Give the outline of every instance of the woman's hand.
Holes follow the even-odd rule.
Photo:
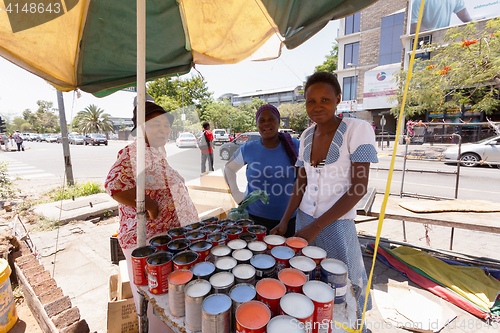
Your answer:
[[[145,209],[148,214],[149,219],[152,220],[156,219],[158,217],[159,213],[158,204],[152,199],[147,196],[145,196]]]
[[[316,223],[312,223],[307,226],[301,229],[294,234],[294,237],[300,237],[304,239],[309,243],[313,242],[316,237],[317,237],[321,230],[321,229]]]
[[[282,220],[279,224],[270,231],[270,235],[284,235],[286,232],[288,228],[288,222],[286,222]]]

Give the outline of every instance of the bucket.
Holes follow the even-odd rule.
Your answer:
[[[187,232],[187,229],[182,227],[177,227],[175,228],[169,229],[167,232],[170,237],[174,240],[175,239],[183,238],[185,233]]]
[[[303,294],[313,301],[314,307],[313,327],[312,332],[315,333],[332,333],[333,313],[333,308],[335,297],[335,290],[325,283],[320,281],[308,281],[303,286]]]
[[[219,257],[215,263],[215,267],[217,268],[217,272],[230,272],[237,264],[237,260],[232,257],[228,256],[224,256],[226,257]]]
[[[248,243],[253,241],[257,241],[258,240],[256,235],[252,233],[246,232],[244,232],[237,237],[242,240],[243,240]]]
[[[273,248],[277,246],[284,246],[285,244],[285,239],[283,236],[277,235],[266,235],[263,240],[267,245],[267,250],[269,254]]]
[[[0,317],[0,332],[7,332],[14,326],[18,319],[11,287],[10,279],[11,269],[6,259],[0,259],[0,310],[1,308]]]
[[[244,303],[254,299],[256,295],[255,287],[250,284],[242,283],[236,285],[231,288],[229,295],[232,301],[232,318],[235,318],[236,311],[240,305]],[[232,330],[234,333],[235,329],[236,320],[232,320]]]
[[[268,306],[271,311],[271,316],[274,316],[280,314],[280,299],[284,296],[286,292],[286,288],[283,283],[278,280],[271,278],[266,278],[257,282],[256,287],[257,294],[258,300],[262,302]]]
[[[204,240],[200,240],[195,242],[190,245],[189,249],[194,252],[198,253],[198,262],[203,262],[208,260],[212,246],[212,243],[209,242]]]
[[[287,246],[278,246],[271,249],[271,255],[275,258],[276,262],[276,271],[278,272],[284,269],[289,267],[289,260],[294,257],[295,253],[293,249],[292,249]]]
[[[247,228],[250,226],[254,225],[254,221],[249,219],[241,219],[236,221],[236,225],[242,227],[244,232],[247,232]]]
[[[321,281],[326,283],[335,290],[335,304],[340,304],[345,302],[345,298],[347,290],[348,268],[346,264],[341,261],[336,259],[329,258],[323,260],[320,265],[321,267]]]
[[[306,296],[302,294],[298,293],[290,293],[283,296],[280,301],[280,305],[281,313],[292,317],[297,319],[299,323],[295,323],[305,328],[307,333],[311,333],[313,326],[313,317],[315,308],[313,302]]]
[[[305,328],[300,326],[295,318],[288,316],[284,315],[280,315],[275,317],[270,320],[267,326],[267,333],[306,333]]]
[[[214,294],[207,296],[203,302],[202,309],[202,333],[230,333],[231,329],[231,310],[232,302],[229,296],[222,294]]]
[[[223,229],[223,232],[227,234],[228,235],[228,239],[231,240],[238,239],[238,236],[243,233],[243,228],[235,225],[231,225],[233,226],[228,226]]]
[[[214,264],[210,262],[200,262],[194,265],[192,269],[193,274],[196,279],[203,279],[208,281],[210,277],[214,274],[216,269]]]
[[[205,225],[205,223],[201,222],[196,222],[189,224],[185,226],[188,232],[191,231],[197,230],[203,228]]]
[[[232,251],[237,250],[245,248],[247,245],[247,244],[244,240],[238,239],[233,239],[235,240],[230,240],[227,244],[227,245]]]
[[[211,276],[209,280],[213,288],[213,293],[216,294],[224,294],[228,295],[231,288],[234,284],[234,279],[235,281],[233,274],[229,272],[220,272]]]
[[[187,269],[191,269],[198,261],[198,253],[197,253],[193,251],[184,251],[179,253],[178,253],[173,256],[173,266],[174,270]]]
[[[241,249],[233,251],[232,256],[233,258],[237,260],[238,264],[248,264],[253,255],[252,251],[251,251],[247,249]]]
[[[185,314],[185,287],[188,282],[193,278],[193,274],[190,270],[181,269],[172,272],[168,277],[168,301],[170,312],[174,317],[183,317]]]
[[[211,250],[210,253],[210,261],[214,263],[220,258],[231,254],[231,250],[228,246],[224,245],[218,245],[216,246],[214,245]]]
[[[168,251],[174,254],[176,254],[183,251],[188,249],[192,242],[185,238],[177,238],[168,243],[167,248],[168,246]]]
[[[160,236],[156,236],[151,239],[150,238],[149,244],[157,248],[157,251],[168,251],[167,244],[173,239],[168,235],[158,235]]]
[[[235,225],[235,220],[231,219],[223,219],[219,220],[217,224],[223,227],[223,228],[228,226],[232,226]]]
[[[286,287],[288,293],[302,293],[302,287],[304,283],[308,281],[306,275],[302,272],[296,269],[292,268],[286,268],[278,273],[278,278]]]
[[[265,254],[265,253],[267,249],[267,244],[261,241],[257,240],[258,241],[253,241],[248,243],[247,246],[249,250],[251,250],[254,255],[261,254]]]
[[[236,332],[241,333],[263,333],[266,331],[266,327],[268,323],[271,318],[271,314],[269,309],[264,303],[257,301],[254,300],[241,304],[236,311],[235,320],[236,318]]]
[[[148,281],[149,291],[153,294],[158,295],[163,294],[168,292],[168,275],[172,272],[173,268],[172,259],[173,255],[168,252],[159,252],[149,256],[147,259],[147,263]]]
[[[251,265],[247,264],[242,264],[235,266],[232,270],[232,272],[235,277],[235,283],[238,284],[242,283],[246,283],[254,285],[255,283],[255,276],[256,272],[255,268]]]
[[[307,257],[303,256],[295,256],[289,260],[290,267],[298,270],[302,272],[306,275],[308,281],[313,280],[315,280],[315,274],[316,266],[315,262],[311,259]]]
[[[184,235],[186,239],[190,240],[192,242],[203,240],[206,238],[206,235],[204,231],[200,229],[201,230],[196,230],[190,231],[188,232]]]
[[[201,230],[207,234],[207,237],[210,234],[218,232],[222,232],[222,227],[218,225],[214,224],[210,224],[212,225],[207,225]]]
[[[247,231],[251,233],[254,233],[259,241],[263,241],[265,236],[266,236],[267,230],[268,229],[264,226],[260,225],[255,225],[247,227]]]
[[[139,247],[133,250],[131,254],[132,262],[133,276],[133,280],[134,284],[139,285],[148,285],[148,278],[146,268],[147,262],[147,257],[157,251],[155,247],[151,246],[142,246],[144,247]]]
[[[186,326],[189,330],[194,332],[198,332],[202,330],[202,304],[205,297],[209,294],[211,290],[211,286],[209,282],[205,280],[195,280],[188,283],[185,287],[185,322]]]
[[[256,279],[269,278],[273,278],[276,276],[275,272],[276,260],[272,256],[265,254],[260,254],[252,257],[250,261],[251,265],[256,269]]]
[[[215,232],[207,235],[207,241],[213,242],[212,243],[214,247],[220,245],[226,245],[228,238],[226,234],[222,232]]]
[[[316,269],[314,274],[314,278],[317,280],[321,280],[321,268],[320,264],[322,260],[326,259],[327,255],[326,251],[323,249],[319,247],[315,246],[307,246],[302,249],[302,255],[312,259],[316,264]]]
[[[215,216],[208,216],[201,219],[201,222],[205,223],[205,225],[216,224],[219,220],[219,218]]]
[[[286,239],[286,246],[287,246],[294,250],[295,254],[300,255],[301,255],[301,250],[308,245],[308,241],[300,237],[290,237]]]

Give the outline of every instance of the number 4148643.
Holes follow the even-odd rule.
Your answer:
[[[46,4],[42,3],[27,3],[21,4],[17,3],[15,4],[9,3],[7,7],[6,6],[6,10],[9,14],[12,13],[16,14],[20,13],[33,14],[54,13],[57,14],[61,12],[61,4],[56,2],[57,3],[50,3]]]

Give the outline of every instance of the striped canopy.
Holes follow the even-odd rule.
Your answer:
[[[264,60],[278,57],[282,46],[292,49],[298,46],[324,27],[331,20],[351,15],[377,0],[165,0],[146,0],[146,78],[150,80],[158,77],[188,72],[194,64],[231,64],[246,60]],[[77,88],[98,96],[104,96],[130,85],[136,85],[136,0],[45,0],[34,3],[24,0],[0,0],[0,56],[43,78],[62,91],[69,91]]]

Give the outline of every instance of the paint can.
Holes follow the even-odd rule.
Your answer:
[[[147,257],[147,262],[148,282],[149,290],[152,294],[159,295],[168,292],[168,275],[172,272],[173,268],[172,261],[173,255],[168,252],[158,252]]]
[[[220,225],[214,224],[210,224],[212,225],[207,225],[203,228],[202,229],[207,235],[207,236],[214,233],[218,232],[222,232],[222,228]]]
[[[236,225],[231,225],[233,226],[228,226],[223,228],[223,232],[228,235],[228,239],[231,240],[238,239],[239,235],[243,233],[243,228]]]
[[[272,256],[265,254],[260,254],[252,257],[250,261],[251,265],[256,269],[256,279],[258,280],[264,278],[274,278],[276,274],[275,273],[276,260]]]
[[[220,272],[211,276],[209,280],[212,286],[213,293],[218,294],[224,294],[228,295],[231,288],[234,284],[234,276],[232,273],[228,272]]]
[[[210,251],[212,247],[212,243],[204,240],[200,240],[195,242],[190,245],[189,249],[194,252],[198,253],[198,262],[201,262],[206,261],[209,259]]]
[[[12,270],[9,264],[8,260],[1,258],[0,261],[0,332],[9,332],[15,325],[18,319],[18,315],[16,311],[16,306],[12,290],[10,277]]]
[[[163,235],[159,235],[154,237],[150,239],[149,244],[157,249],[157,251],[168,251],[167,244],[173,239],[167,234]]]
[[[216,224],[219,220],[219,218],[215,216],[206,216],[201,219],[201,222],[205,223],[205,227],[207,225]]]
[[[247,232],[244,232],[237,237],[242,240],[243,240],[248,243],[253,241],[257,241],[257,236],[255,234]]]
[[[315,307],[313,302],[306,296],[302,294],[298,293],[290,293],[285,295],[281,298],[280,303],[281,314],[290,316],[297,319],[297,321],[301,323],[300,326],[304,327],[307,333],[311,333],[313,326],[313,319]]]
[[[346,293],[347,291],[348,269],[347,265],[343,262],[336,259],[328,258],[321,261],[321,281],[326,283],[335,290],[335,304],[340,304],[345,302]]]
[[[272,318],[269,322],[266,329],[268,333],[306,333],[305,327],[301,327],[297,321],[297,319],[289,316],[284,315],[280,315]]]
[[[256,295],[256,291],[254,286],[250,284],[245,283],[241,283],[231,287],[229,295],[232,301],[232,318],[235,318],[236,311],[240,305],[244,303],[255,299]],[[232,331],[235,331],[236,320],[232,320]]]
[[[196,264],[195,264],[192,269],[193,274],[196,279],[203,279],[208,281],[210,277],[214,274],[216,269],[214,264],[210,262],[200,262]]]
[[[248,249],[250,249],[254,255],[260,254],[264,254],[266,252],[267,248],[267,244],[261,241],[257,240],[258,241],[253,241],[248,243],[247,245]]]
[[[185,238],[191,241],[191,242],[195,242],[201,240],[205,240],[206,237],[206,233],[200,229],[192,231],[190,231],[185,234]]]
[[[214,247],[220,245],[226,245],[228,238],[226,234],[222,232],[217,232],[207,235],[207,241],[213,242],[212,243]]]
[[[302,272],[306,275],[307,281],[314,280],[315,280],[315,276],[316,264],[313,260],[307,257],[303,256],[295,256],[289,260],[290,267],[298,270]]]
[[[246,248],[247,244],[244,240],[238,239],[232,239],[234,240],[230,240],[227,244],[228,247],[233,251]]]
[[[213,246],[210,252],[210,261],[214,263],[218,260],[217,259],[225,256],[229,256],[231,254],[231,250],[228,246],[224,245],[216,245],[218,246]]]
[[[204,298],[209,294],[211,290],[211,286],[209,282],[205,280],[195,280],[188,283],[185,287],[185,324],[187,329],[194,332],[200,332],[202,329],[202,306]]]
[[[242,227],[244,232],[247,232],[247,228],[250,226],[254,225],[254,221],[249,219],[241,219],[236,221],[236,225]]]
[[[144,247],[139,247],[133,250],[131,254],[132,262],[133,276],[133,280],[134,284],[139,285],[148,285],[148,277],[146,269],[147,261],[147,257],[153,254],[158,250],[153,246],[142,246]]]
[[[321,280],[321,268],[320,264],[322,260],[326,259],[327,255],[326,251],[323,249],[319,247],[315,246],[307,246],[302,249],[302,255],[312,259],[316,264],[316,268],[315,272],[314,277],[317,280]]]
[[[286,292],[286,288],[284,284],[277,279],[269,278],[264,278],[256,283],[256,288],[257,296],[258,300],[262,302],[268,306],[271,311],[271,317],[280,314],[280,299],[284,296]]]
[[[312,333],[331,333],[332,329],[333,312],[333,308],[335,296],[335,290],[333,289],[327,284],[321,281],[308,281],[302,287],[304,295],[311,299],[314,305],[313,328]]]
[[[236,311],[235,315],[236,325],[236,333],[262,333],[266,332],[266,327],[268,323],[272,316],[269,308],[263,303],[258,301],[253,300],[247,302],[240,305]]]
[[[223,227],[223,228],[228,226],[232,226],[235,225],[235,220],[229,219],[220,219],[217,224]]]
[[[192,242],[185,238],[177,238],[179,239],[174,239],[170,242],[167,244],[168,251],[174,254],[187,250],[191,244],[191,243]]]
[[[302,293],[302,287],[305,282],[307,282],[307,278],[305,274],[297,269],[291,268],[285,268],[278,273],[278,278],[286,287],[288,293]]]
[[[168,298],[170,313],[175,317],[183,317],[185,314],[185,285],[193,278],[193,273],[189,270],[182,269],[173,271],[168,277]]]
[[[263,240],[267,245],[267,253],[270,253],[272,249],[273,248],[279,246],[284,246],[285,244],[285,239],[283,236],[277,235],[266,235]]]
[[[259,225],[255,225],[247,227],[247,231],[256,235],[258,240],[260,241],[264,241],[264,237],[265,237],[267,232],[267,228],[265,226]]]
[[[247,249],[240,249],[232,252],[232,257],[237,260],[237,263],[240,264],[248,264],[253,255],[252,251],[251,251]]]
[[[255,285],[255,276],[256,272],[255,268],[251,265],[247,264],[242,264],[235,266],[232,270],[232,272],[235,278],[235,283],[238,284],[244,283],[248,284]]]
[[[225,256],[217,259],[215,263],[215,266],[217,270],[217,272],[230,272],[237,264],[237,260],[230,256]]]
[[[187,269],[191,269],[198,261],[198,255],[196,252],[192,251],[184,251],[178,253],[174,255],[173,260],[173,266],[174,270]]]
[[[178,227],[167,230],[167,233],[172,239],[173,240],[181,238],[184,238],[184,235],[187,231],[187,229],[183,227]]]
[[[224,294],[213,294],[206,297],[202,305],[202,333],[230,333],[231,329],[231,312],[232,302],[230,297]]]
[[[191,231],[197,230],[203,228],[205,225],[205,223],[201,222],[195,222],[190,224],[189,224],[185,226],[185,227],[188,232]]]
[[[272,248],[271,253],[271,254],[276,260],[276,271],[278,272],[285,268],[289,268],[289,260],[294,257],[295,253],[292,249],[286,246],[279,246]]]
[[[288,239],[287,237],[285,244],[292,249],[293,249],[296,255],[301,255],[301,253],[302,249],[308,245],[308,241],[300,237],[289,237]]]

